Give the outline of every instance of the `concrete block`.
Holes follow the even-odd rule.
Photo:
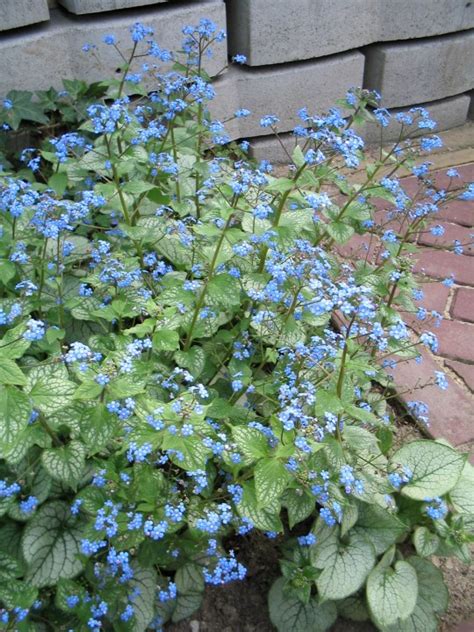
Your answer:
[[[231,54],[242,53],[247,56],[249,65],[256,66],[314,58],[329,55],[378,42],[433,36],[468,29],[474,27],[474,3],[461,0],[270,0],[227,0],[229,44]]]
[[[468,118],[472,120],[474,120],[474,90],[473,90],[468,93],[468,94],[470,98],[470,106],[468,114]]]
[[[297,144],[301,145],[302,141],[290,133],[280,134],[278,140],[275,136],[259,137],[255,137],[250,139],[250,148],[249,153],[256,161],[267,160],[274,164],[292,164],[291,156]]]
[[[136,7],[153,5],[169,1],[167,0],[59,0],[57,1],[69,11],[75,14],[86,14],[111,11],[122,9],[127,9]]]
[[[435,133],[456,127],[464,124],[467,119],[470,102],[470,97],[464,94],[434,102],[420,104],[430,112],[432,119],[438,123]],[[383,142],[389,142],[396,141],[399,137],[401,129],[401,125],[397,122],[394,115],[399,112],[406,112],[411,108],[398,108],[389,110],[393,116],[388,126],[383,129]],[[376,144],[380,143],[380,126],[368,123],[359,133],[367,143]],[[426,135],[426,130],[417,130],[415,136]]]
[[[232,66],[215,83],[216,97],[211,106],[211,113],[214,118],[224,121],[230,117],[236,109],[246,108],[252,112],[250,117],[231,120],[225,127],[233,139],[272,134],[271,129],[260,127],[260,119],[267,114],[274,114],[280,118],[278,128],[282,133],[291,130],[302,121],[297,117],[297,111],[306,105],[310,112],[324,112],[334,105],[335,100],[344,96],[349,88],[361,84],[363,72],[364,56],[357,51],[320,60],[270,68],[252,69]]]
[[[364,87],[377,90],[382,96],[384,107],[398,107],[437,100],[464,92],[474,87],[474,31],[407,43],[374,45],[367,50],[364,80]]]
[[[276,164],[281,163],[288,164],[293,151],[298,143],[304,143],[304,139],[300,140],[290,133],[279,134],[279,140],[275,136],[263,137],[255,137],[250,139],[251,144],[250,155],[257,160],[267,159]],[[462,125],[466,122],[470,99],[468,95],[461,95],[436,102],[422,104],[430,113],[433,119],[439,124],[435,131],[441,131]],[[380,127],[375,124],[368,124],[355,130],[368,145],[380,145]],[[382,142],[386,144],[398,140],[400,132],[400,125],[393,118],[389,125],[383,129],[383,137]],[[409,108],[391,109],[393,115],[401,111],[406,112]],[[426,130],[418,130],[415,135],[426,134]]]
[[[60,11],[51,10],[51,19],[45,28],[29,33],[12,32],[0,39],[0,97],[12,89],[38,90],[50,87],[62,88],[62,78],[83,79],[91,82],[109,78],[123,62],[113,47],[102,44],[103,35],[114,33],[125,55],[130,53],[132,44],[128,28],[137,20],[154,29],[154,38],[162,47],[175,51],[180,49],[183,37],[181,30],[184,25],[198,23],[202,17],[209,17],[221,28],[225,28],[225,5],[219,0],[205,0],[193,5],[163,5],[155,10],[135,10],[132,16],[123,13],[109,14],[98,19],[90,18],[72,18]],[[214,46],[214,57],[205,61],[204,66],[209,75],[214,75],[227,64],[227,54],[225,42]],[[85,42],[98,45],[98,52],[83,52],[82,47]],[[138,71],[145,58],[136,61]],[[150,80],[147,85],[151,89],[157,86]],[[167,70],[166,65],[160,65],[161,70]],[[149,63],[153,63],[153,58],[148,58]]]
[[[1,0],[0,5],[0,31],[9,30],[44,21],[49,20],[49,12],[47,0]]]

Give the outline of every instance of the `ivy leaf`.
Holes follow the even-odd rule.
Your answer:
[[[257,501],[261,507],[271,505],[274,501],[279,499],[282,493],[288,485],[290,474],[282,462],[276,459],[270,458],[260,460],[254,469],[254,475]]]
[[[349,534],[349,540],[347,544],[339,542],[338,547],[329,558],[316,582],[319,593],[323,599],[342,599],[356,592],[364,583],[375,562],[375,550],[369,540],[359,533]]]
[[[0,444],[9,445],[13,442],[21,431],[27,426],[31,411],[31,406],[27,395],[14,387],[6,386],[0,388]]]
[[[408,618],[415,609],[418,591],[417,575],[413,567],[405,561],[397,561],[393,568],[384,564],[383,560],[371,572],[367,581],[367,599],[372,618],[376,625],[383,628]]]
[[[422,557],[429,557],[435,553],[438,548],[440,541],[438,536],[425,527],[417,527],[413,535],[413,543],[418,554]]]
[[[258,459],[268,456],[269,450],[267,439],[258,429],[245,426],[233,426],[232,433],[234,439],[240,451],[246,459],[246,463],[248,464]]]
[[[273,624],[279,632],[324,632],[332,626],[337,617],[337,609],[333,602],[327,601],[322,604],[318,604],[317,600],[313,598],[306,604],[301,601],[296,597],[285,593],[285,579],[281,577],[274,582],[269,592],[268,599],[270,618]]]
[[[41,587],[54,585],[61,578],[72,578],[82,570],[82,562],[78,559],[81,530],[75,523],[75,519],[71,516],[69,504],[61,501],[52,501],[40,507],[25,528],[22,539],[22,549],[24,558],[28,565],[26,576],[26,581],[34,586]]]
[[[79,482],[83,474],[85,465],[86,447],[82,442],[74,440],[65,446],[51,448],[43,451],[41,457],[42,463],[45,469],[50,475],[54,479],[72,486]]]
[[[0,384],[6,384],[24,386],[26,383],[26,377],[18,366],[14,361],[4,357],[0,357]]]
[[[39,366],[32,368],[28,375],[26,390],[29,394],[35,408],[44,413],[50,414],[65,407],[71,402],[76,386],[73,382],[69,381],[67,371],[62,364],[53,365]]]
[[[301,489],[289,489],[285,491],[282,501],[287,510],[290,529],[307,518],[315,510],[315,498],[305,490]]]
[[[467,456],[443,444],[434,441],[420,440],[405,445],[396,452],[391,459],[391,464],[395,466],[400,465],[406,466],[412,471],[413,476],[409,483],[402,488],[402,494],[416,500],[423,500],[428,497],[442,496],[455,487],[462,473]]]
[[[377,505],[369,505],[365,503],[359,503],[359,514],[357,522],[356,529],[361,529],[374,547],[377,554],[380,555],[390,546],[397,541],[399,537],[407,531],[407,526],[396,516],[390,513],[385,509]]]
[[[468,462],[466,462],[460,478],[454,488],[450,492],[450,499],[455,508],[459,513],[466,514],[470,514],[474,515],[474,467]]]

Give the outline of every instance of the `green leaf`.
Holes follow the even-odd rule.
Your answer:
[[[211,453],[203,444],[201,439],[193,436],[185,437],[176,435],[166,434],[163,440],[163,449],[175,451],[180,454],[173,452],[170,456],[171,461],[180,467],[186,470],[190,470],[205,469],[207,460]]]
[[[203,599],[203,593],[190,592],[192,593],[178,593],[175,608],[172,615],[172,621],[176,623],[188,618],[201,607]]]
[[[232,426],[232,435],[240,451],[245,458],[247,464],[264,457],[268,456],[269,452],[268,442],[265,436],[257,429],[246,426]]]
[[[438,536],[425,527],[417,527],[413,535],[413,543],[418,554],[423,557],[429,557],[435,553],[439,545],[440,541]]]
[[[261,507],[271,505],[275,500],[279,500],[280,496],[287,486],[289,481],[290,475],[284,464],[279,460],[271,458],[267,458],[259,461],[254,470],[254,475],[257,501]]]
[[[468,462],[466,462],[460,478],[453,489],[450,492],[450,499],[457,512],[464,514],[469,514],[474,515],[474,467]]]
[[[75,520],[71,515],[69,504],[61,501],[52,501],[40,507],[26,526],[22,539],[22,549],[24,558],[28,565],[26,580],[35,587],[53,586],[61,578],[71,578],[77,575],[82,569],[82,562],[77,558],[80,551],[79,543],[82,534],[80,528],[75,524]]]
[[[418,578],[419,595],[424,601],[428,603],[433,610],[438,613],[443,613],[448,609],[449,593],[444,581],[442,571],[428,560],[422,559],[416,556],[412,556],[406,560],[415,570]]]
[[[360,595],[353,595],[337,603],[338,613],[344,618],[355,621],[367,621],[369,618],[369,614],[365,602]]]
[[[236,506],[240,516],[249,519],[255,527],[264,531],[271,531],[280,532],[284,529],[279,517],[280,511],[280,504],[276,498],[264,507],[261,507],[257,501],[255,489],[253,481],[249,481],[243,484],[243,493],[241,502]]]
[[[364,583],[375,562],[375,550],[371,543],[360,533],[349,534],[349,541],[345,543],[339,542],[338,547],[327,560],[323,569],[316,582],[318,592],[323,599],[342,599],[356,592]]]
[[[41,123],[47,123],[48,119],[44,114],[42,106],[38,103],[32,102],[33,93],[26,91],[11,90],[7,95],[7,99],[12,102],[12,106],[8,113],[8,122],[15,131],[19,126],[22,120],[26,120]]]
[[[383,564],[378,564],[369,575],[367,582],[367,600],[373,621],[382,628],[407,619],[415,609],[418,591],[417,575],[413,567],[405,561],[397,561],[393,567],[387,567]]]
[[[0,552],[0,582],[9,581],[7,580],[13,579],[22,575],[22,569],[19,561],[13,556],[6,552]]]
[[[48,180],[48,186],[54,190],[59,196],[63,196],[68,184],[68,178],[66,173],[54,173]]]
[[[353,235],[355,231],[351,226],[342,222],[338,221],[334,221],[329,223],[325,226],[327,232],[334,241],[338,244],[343,244],[349,240]]]
[[[27,426],[31,411],[31,406],[28,397],[21,391],[13,387],[6,386],[0,388],[0,444],[8,445],[12,443],[23,429]]]
[[[133,625],[130,629],[134,632],[145,632],[154,616],[154,608],[157,580],[155,571],[151,568],[133,567],[134,575],[133,579],[129,581],[130,590],[138,589],[138,594],[134,599],[133,604],[134,610]]]
[[[324,632],[332,626],[337,617],[337,612],[335,604],[327,601],[322,604],[318,604],[317,600],[313,598],[306,605],[296,597],[285,593],[285,580],[281,577],[275,581],[270,590],[268,597],[270,619],[279,632]]]
[[[447,610],[449,595],[446,585],[444,584],[442,572],[429,561],[415,556],[407,558],[407,562],[415,569],[418,582],[418,595],[415,608],[411,615],[405,620],[396,624],[384,628],[384,632],[437,632],[439,628],[439,622],[437,617],[437,613],[441,614]]]
[[[365,503],[359,503],[359,514],[356,529],[361,529],[373,545],[377,554],[380,555],[390,546],[398,540],[407,530],[407,526],[393,514],[389,513],[386,509],[377,505],[369,505]]]
[[[117,418],[107,410],[104,404],[99,404],[91,408],[85,410],[80,417],[80,434],[87,447],[89,456],[102,451],[110,440],[114,435],[117,427]]]
[[[38,590],[33,586],[29,585],[23,581],[11,579],[6,583],[0,583],[0,600],[6,608],[11,609],[16,607],[28,609],[32,606],[38,595]]]
[[[83,401],[93,400],[99,397],[103,390],[103,386],[102,386],[93,380],[87,380],[78,386],[74,393],[73,398],[75,400],[85,400]]]
[[[399,449],[391,458],[391,465],[396,466],[406,466],[413,472],[413,478],[402,489],[402,494],[417,500],[423,500],[428,497],[442,496],[455,487],[462,473],[467,456],[443,444],[432,441],[424,440],[410,443]]]
[[[55,605],[62,610],[69,613],[71,609],[69,607],[67,601],[68,597],[75,595],[82,599],[86,597],[87,593],[86,589],[77,582],[67,579],[59,579],[57,586],[55,600]]]
[[[26,390],[29,394],[35,408],[44,413],[50,414],[67,406],[72,400],[76,385],[68,380],[68,372],[62,364],[50,364],[32,368],[28,375]]]
[[[198,377],[202,372],[204,368],[206,358],[204,350],[198,346],[194,346],[186,352],[182,351],[178,351],[174,354],[174,358],[178,365],[181,367],[187,368],[194,377]]]
[[[176,572],[174,581],[175,581],[177,587],[178,593],[203,592],[205,588],[205,584],[202,569],[199,565],[190,562],[179,568]]]
[[[296,146],[292,153],[292,159],[294,163],[297,167],[301,167],[305,162],[305,158],[301,148],[298,144]]]
[[[133,396],[143,392],[145,388],[143,384],[136,380],[134,381],[130,378],[114,378],[108,386],[108,391],[111,398],[116,399],[121,399]]]
[[[0,384],[6,384],[24,386],[26,383],[26,377],[18,366],[14,361],[4,357],[0,357]]]
[[[157,351],[174,351],[179,348],[179,336],[178,332],[173,330],[167,329],[159,329],[153,336],[152,340],[153,344],[153,348]]]
[[[44,450],[41,456],[43,466],[50,475],[54,479],[67,484],[73,486],[79,482],[83,474],[85,465],[86,448],[82,442],[78,441],[71,441],[68,445]]]
[[[133,194],[141,194],[152,190],[156,188],[156,185],[143,181],[137,181],[133,180],[126,183],[123,187],[123,191]]]
[[[178,622],[189,617],[201,606],[205,585],[202,570],[198,565],[189,562],[177,570],[174,581],[176,583],[178,595],[172,617],[172,622]]]
[[[289,524],[291,530],[297,524],[301,522],[311,515],[315,508],[315,497],[303,489],[287,489],[284,494],[282,500],[283,505],[287,508]]]
[[[219,274],[211,279],[207,287],[207,292],[208,302],[210,306],[221,306],[225,308],[231,307],[240,304],[240,284],[235,278],[228,274]]]

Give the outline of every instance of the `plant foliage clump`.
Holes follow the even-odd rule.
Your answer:
[[[270,617],[279,631],[327,630],[338,616],[372,620],[381,631],[437,630],[437,615],[446,608],[447,595],[440,573],[428,559],[433,553],[468,559],[474,512],[473,471],[464,456],[444,442],[421,440],[393,448],[394,419],[385,401],[393,395],[386,369],[419,355],[422,347],[436,348],[436,336],[427,330],[412,335],[401,314],[427,321],[439,318],[416,305],[421,297],[412,271],[416,237],[428,229],[439,208],[454,197],[473,198],[472,186],[459,190],[456,171],[448,172],[449,186],[440,191],[417,156],[440,145],[428,113],[420,107],[398,117],[400,140],[371,160],[353,126],[364,124],[389,125],[391,114],[378,106],[379,96],[357,88],[325,116],[302,109],[289,174],[277,178],[267,160],[258,164],[247,156],[248,143],[230,143],[224,123],[211,117],[214,90],[201,61],[225,35],[205,19],[196,27],[187,27],[180,56],[159,48],[144,25],[132,26],[132,48],[127,57],[111,34],[104,39],[126,60],[122,78],[99,84],[87,98],[104,94],[81,110],[70,129],[22,152],[23,167],[6,166],[0,177],[1,238],[0,361],[0,628],[23,632],[108,630],[141,632],[188,617],[199,607],[206,584],[218,585],[245,578],[246,569],[227,542],[254,529],[283,541],[282,572],[269,594]],[[19,97],[4,100],[5,125],[18,126],[22,116],[41,123],[41,117],[16,111]],[[396,176],[404,168],[418,178],[419,191],[408,196]],[[355,260],[343,256],[348,244],[366,237],[368,246]],[[414,399],[409,410],[426,423],[426,405]],[[277,131],[278,119],[269,113],[260,123]],[[447,386],[440,372],[427,382]],[[365,178],[357,185],[351,175],[358,169]]]

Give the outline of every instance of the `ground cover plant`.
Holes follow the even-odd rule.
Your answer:
[[[255,163],[247,157],[248,143],[231,144],[223,122],[213,120],[207,109],[215,93],[201,62],[225,36],[208,20],[187,28],[180,55],[160,48],[145,25],[131,26],[132,49],[128,57],[112,34],[103,38],[124,60],[123,76],[101,84],[105,97],[88,106],[84,123],[23,153],[24,168],[5,167],[0,177],[1,240],[0,367],[0,572],[1,630],[148,631],[189,616],[199,607],[205,587],[245,579],[246,569],[228,543],[254,529],[269,535],[284,534],[280,577],[269,591],[270,617],[280,632],[327,630],[339,615],[360,620],[370,618],[381,631],[437,630],[437,615],[447,607],[447,591],[430,555],[455,555],[468,563],[474,510],[473,471],[465,456],[442,441],[419,440],[392,449],[393,420],[385,401],[394,395],[385,368],[418,355],[420,347],[436,348],[436,336],[428,329],[441,317],[420,307],[421,292],[411,271],[415,236],[426,229],[441,236],[443,228],[431,224],[439,208],[452,198],[473,199],[473,187],[439,190],[429,179],[428,164],[418,158],[441,144],[428,113],[420,107],[399,116],[400,140],[371,161],[353,127],[370,121],[384,129],[392,118],[373,93],[354,88],[336,108],[322,116],[302,108],[295,134],[303,144],[294,150],[289,177],[274,177],[269,162]],[[364,234],[381,249],[376,264],[367,255],[353,264],[340,257],[337,248]],[[417,176],[421,188],[411,197],[402,188],[396,174],[403,167]],[[415,337],[401,320],[400,309],[427,321],[427,330]],[[411,414],[427,424],[427,407],[415,397],[409,406]],[[346,175],[364,164],[365,183],[352,185]],[[271,112],[260,123],[277,131],[278,120]],[[428,382],[446,388],[445,376],[438,371]],[[379,212],[381,199],[393,210]],[[329,197],[328,184],[341,195]],[[252,115],[240,109],[235,117]]]

